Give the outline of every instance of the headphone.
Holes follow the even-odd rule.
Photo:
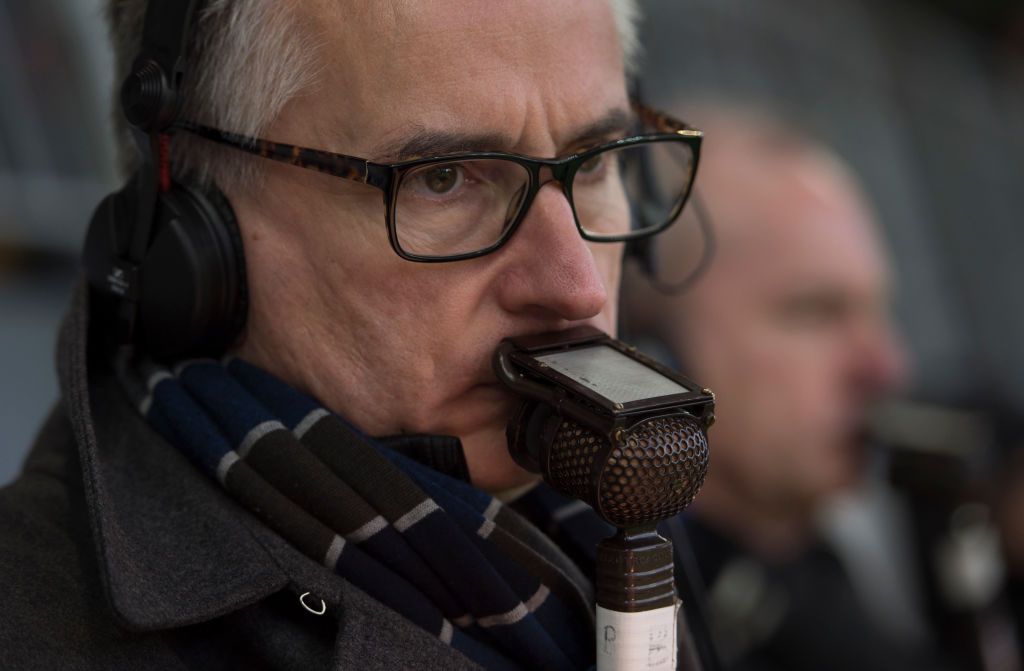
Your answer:
[[[156,359],[220,354],[234,341],[244,324],[249,305],[242,240],[234,212],[225,195],[216,188],[171,181],[169,158],[172,125],[178,120],[189,32],[202,0],[149,0],[144,22],[141,48],[121,88],[120,102],[140,155],[140,166],[122,189],[105,197],[91,217],[82,259],[103,333],[118,343],[134,343]]]

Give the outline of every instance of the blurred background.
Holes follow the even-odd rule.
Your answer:
[[[1018,290],[1024,283],[1020,254],[1024,246],[1024,22],[1020,0],[786,0],[768,3],[745,0],[675,0],[647,3],[643,94],[653,104],[671,107],[685,119],[686,99],[723,99],[762,106],[828,144],[853,166],[876,208],[898,268],[898,317],[915,362],[915,393],[946,402],[992,395],[1024,409],[1024,300]]]
[[[91,212],[103,195],[116,184],[112,135],[108,121],[111,95],[112,61],[99,0],[42,0],[31,2],[0,0],[0,241],[0,428],[0,484],[13,479],[40,423],[58,395],[53,359],[57,329],[77,267],[77,256]]]
[[[897,270],[896,319],[911,356],[914,375],[905,397],[913,401],[914,421],[898,420],[896,429],[932,427],[930,438],[906,431],[899,440],[933,446],[966,433],[984,454],[988,474],[1013,461],[1022,443],[1019,418],[1024,416],[1024,221],[1024,5],[1012,0],[644,0],[642,91],[645,100],[687,119],[687,100],[723,100],[768,110],[831,147],[851,165],[874,206]],[[37,428],[58,394],[52,359],[57,329],[77,267],[77,255],[92,208],[117,182],[110,130],[111,62],[99,0],[0,0],[0,285],[0,486],[14,478]],[[978,460],[969,455],[944,471],[958,487],[971,478]],[[922,470],[911,464],[910,477]]]
[[[741,522],[726,520],[707,488],[696,501],[690,532],[707,591],[706,614],[726,663],[739,669],[898,668],[1020,669],[1024,526],[1024,431],[1024,263],[1024,3],[1017,0],[646,0],[641,90],[644,100],[685,120],[707,118],[708,109],[748,108],[767,114],[830,148],[850,166],[873,207],[894,265],[895,319],[909,354],[910,386],[875,418],[875,443],[881,447],[862,490],[821,509],[820,544],[790,548],[783,559],[746,544]],[[711,478],[716,477],[715,442],[725,428],[711,431]],[[799,419],[799,407],[779,421]],[[720,448],[718,476],[726,468]]]

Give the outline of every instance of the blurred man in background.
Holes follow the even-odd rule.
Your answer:
[[[866,466],[865,421],[871,403],[901,383],[907,368],[889,320],[890,280],[887,260],[876,234],[872,215],[847,169],[830,153],[778,124],[743,113],[721,110],[703,115],[708,136],[698,189],[713,218],[718,253],[706,274],[688,293],[673,297],[652,291],[642,279],[633,284],[636,293],[623,303],[632,330],[653,335],[667,347],[671,358],[716,392],[719,420],[711,437],[712,465],[688,527],[708,596],[721,654],[738,669],[885,669],[936,668],[927,656],[889,639],[869,620],[839,562],[816,537],[816,520],[824,502],[859,484]],[[656,264],[668,272],[694,248],[684,225],[658,245]]]

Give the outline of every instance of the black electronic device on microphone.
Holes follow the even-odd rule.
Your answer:
[[[554,334],[505,339],[494,355],[493,364],[497,377],[525,400],[508,425],[509,450],[522,467],[540,473],[554,489],[590,504],[598,515],[619,529],[615,535],[599,543],[597,569],[597,654],[599,670],[632,668],[674,669],[677,655],[676,599],[671,542],[656,533],[656,523],[675,516],[693,500],[705,477],[709,456],[706,431],[714,420],[714,394],[593,327],[582,327]]]
[[[87,233],[83,257],[86,273],[96,303],[107,316],[105,328],[117,341],[139,343],[155,358],[220,353],[235,339],[245,322],[248,300],[242,242],[231,204],[217,188],[174,182],[170,179],[169,155],[171,136],[166,133],[180,113],[182,84],[186,77],[185,56],[190,33],[202,2],[198,0],[150,0],[146,11],[141,48],[121,89],[121,106],[139,153],[140,167],[121,190],[106,197],[94,213]]]

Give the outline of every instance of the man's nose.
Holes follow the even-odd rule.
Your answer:
[[[611,279],[602,276],[601,269],[590,248],[577,229],[571,206],[559,183],[549,182],[540,188],[517,232],[504,251],[509,267],[501,285],[500,300],[503,308],[511,312],[535,311],[544,318],[554,317],[574,321],[590,318],[601,312],[608,300],[610,288],[605,283]]]
[[[871,392],[882,393],[897,389],[905,383],[909,369],[906,352],[901,340],[888,323],[877,324],[864,335],[859,358],[859,371],[862,384]]]

